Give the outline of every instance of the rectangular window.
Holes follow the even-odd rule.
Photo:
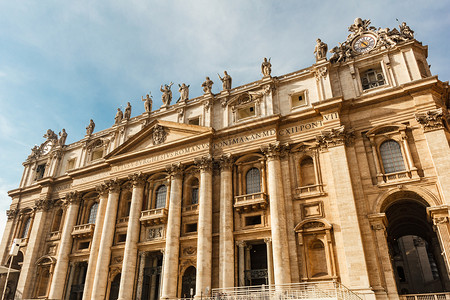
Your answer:
[[[189,119],[188,122],[189,125],[195,125],[199,126],[200,124],[200,117],[196,117]]]
[[[99,159],[103,157],[103,150],[101,149],[97,150],[94,150],[92,154],[92,161]]]
[[[190,224],[186,224],[185,227],[185,233],[190,233],[197,232],[197,223],[192,223]]]
[[[71,170],[75,168],[76,158],[71,158],[73,159],[69,159],[67,162],[66,170],[69,171],[67,170]]]
[[[378,68],[371,68],[364,71],[361,71],[360,75],[361,79],[362,87],[363,90],[366,90],[374,88],[385,85],[386,83],[381,67],[376,67]]]
[[[42,179],[44,176],[45,171],[45,167],[46,165],[44,164],[40,164],[42,165],[38,165],[36,169],[36,180]]]
[[[248,106],[241,108],[240,107],[237,111],[237,116],[238,120],[256,116],[256,111],[254,103],[252,106]]]
[[[262,224],[262,216],[260,215],[255,215],[253,216],[249,216],[245,217],[245,226],[249,226],[258,225]]]
[[[78,249],[81,250],[89,249],[90,243],[90,241],[86,241],[82,242],[79,242],[79,244]]]
[[[126,241],[126,236],[128,235],[124,234],[118,234],[117,239],[117,243],[125,243]]]
[[[306,98],[304,90],[303,92],[296,93],[292,95],[291,96],[291,108],[294,108],[306,105]]]

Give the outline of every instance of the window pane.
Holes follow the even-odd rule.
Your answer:
[[[246,194],[250,194],[257,193],[261,192],[260,173],[259,169],[256,168],[252,168],[247,172],[246,177]]]
[[[162,185],[157,189],[156,194],[156,201],[155,208],[161,208],[165,207],[166,201],[166,197],[167,187],[164,185]]]
[[[24,226],[22,233],[21,238],[26,238],[28,234],[29,229],[31,221],[31,218],[28,218],[25,223]]]
[[[380,147],[380,153],[385,173],[391,173],[403,171],[405,170],[404,162],[401,151],[400,145],[396,142],[392,140],[389,140],[382,143]]]
[[[315,185],[315,176],[313,159],[311,157],[307,157],[302,160],[300,164],[301,182],[301,186]]]
[[[97,213],[98,207],[98,203],[94,203],[91,207],[90,210],[88,222],[88,224],[95,224]]]
[[[191,200],[191,204],[198,204],[198,187],[193,187],[192,190]]]

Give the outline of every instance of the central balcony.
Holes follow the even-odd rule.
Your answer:
[[[140,220],[144,225],[151,226],[156,225],[163,224],[167,223],[167,217],[168,213],[166,208],[157,208],[159,209],[154,209],[143,211],[142,210]]]
[[[234,206],[237,212],[243,212],[259,210],[264,209],[267,207],[268,202],[268,198],[266,194],[262,192],[258,192],[260,193],[247,194],[245,195],[235,196],[235,202]]]
[[[95,226],[95,224],[84,224],[82,225],[78,225],[74,226],[72,233],[72,236],[75,238],[82,238],[91,237],[93,234]]]

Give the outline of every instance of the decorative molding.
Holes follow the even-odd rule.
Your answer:
[[[425,113],[419,113],[415,116],[417,121],[422,125],[425,132],[427,132],[444,128],[444,124],[443,119],[444,115],[443,110],[442,108],[440,108],[436,109],[430,110]]]
[[[108,194],[109,190],[107,185],[105,184],[100,184],[100,185],[95,186],[96,190],[100,196],[106,196]]]
[[[118,193],[120,190],[120,186],[121,182],[116,178],[117,179],[113,179],[105,181],[105,184],[109,190],[110,193]]]
[[[34,209],[38,211],[40,210],[47,211],[52,208],[55,201],[54,200],[46,199],[38,199],[40,200],[36,200],[35,203]]]
[[[212,159],[211,155],[206,155],[208,156],[203,156],[199,158],[194,159],[194,162],[198,168],[202,171],[208,171],[212,170],[212,163],[213,159]]]
[[[317,69],[314,71],[314,75],[317,82],[318,81],[327,75],[328,71],[329,70],[325,67],[322,67]]]
[[[228,154],[224,154],[220,156],[217,160],[221,169],[224,170],[229,170],[232,168],[233,164],[233,159],[231,154],[229,152]]]
[[[14,209],[6,210],[7,220],[10,221],[8,220],[13,220],[18,214],[19,213],[19,209],[17,207]]]
[[[278,141],[274,143],[269,143],[268,145],[264,145],[260,146],[261,150],[268,159],[277,159],[281,156],[285,155],[289,149],[289,144],[287,143],[282,144]]]
[[[146,176],[141,173],[143,172],[139,172],[128,176],[129,179],[132,183],[133,187],[143,187],[146,181]]]
[[[176,163],[166,166],[166,170],[171,176],[178,177],[182,176],[184,170],[184,166],[180,163]]]
[[[164,143],[167,137],[167,132],[166,128],[158,124],[156,124],[152,131],[152,139],[153,145],[156,145]]]
[[[446,216],[440,216],[438,217],[434,217],[433,220],[433,224],[436,225],[442,224],[449,223],[449,218]]]

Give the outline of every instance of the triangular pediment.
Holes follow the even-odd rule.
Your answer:
[[[131,155],[142,154],[153,151],[158,151],[168,147],[174,147],[179,144],[189,143],[195,140],[206,138],[214,132],[212,128],[195,125],[191,125],[159,120],[154,120],[134,135],[121,145],[105,156],[106,160]]]

